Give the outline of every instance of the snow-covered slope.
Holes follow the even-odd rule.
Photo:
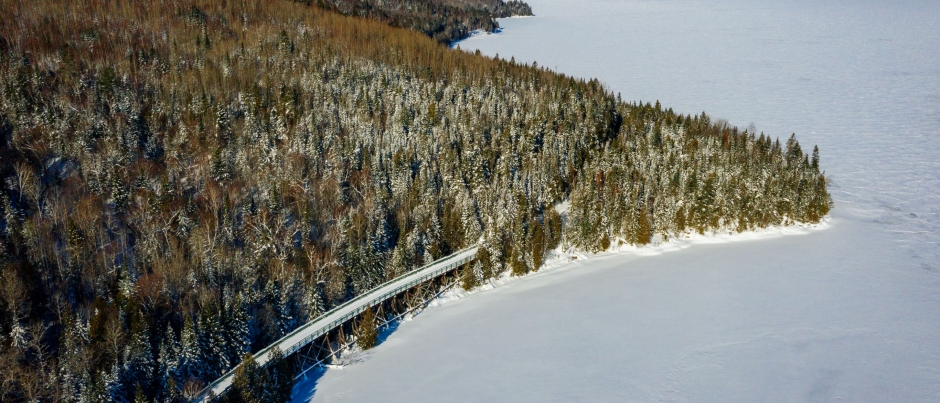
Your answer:
[[[502,33],[461,41],[460,48],[538,64],[581,77],[596,77],[627,99],[657,100],[683,113],[707,112],[745,128],[753,121],[759,130],[784,138],[794,131],[803,145],[820,144],[823,165],[831,179],[836,208],[826,229],[735,242],[682,243],[671,252],[618,253],[577,259],[566,265],[438,306],[399,326],[384,342],[347,368],[327,370],[296,386],[295,401],[583,401],[770,402],[789,401],[940,402],[940,68],[940,2],[924,0],[908,1],[711,0],[617,1],[529,0],[538,17],[500,21]]]

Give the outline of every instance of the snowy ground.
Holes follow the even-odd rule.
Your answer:
[[[753,121],[759,130],[784,138],[794,131],[807,149],[818,143],[837,204],[831,220],[822,227],[684,240],[645,250],[555,259],[549,269],[518,280],[500,279],[499,284],[434,307],[387,333],[378,348],[354,356],[353,365],[321,372],[295,387],[295,402],[588,401],[753,402],[767,401],[940,402],[940,45],[940,1],[733,0],[590,1],[530,0],[536,18],[501,20],[501,33],[474,37],[460,44],[462,49],[530,61],[580,77],[597,77],[628,99],[657,100],[687,114],[704,110],[744,128]]]
[[[683,114],[705,112],[745,129],[752,123],[759,130],[784,140],[794,131],[806,150],[818,143],[823,165],[830,177],[838,208],[850,210],[863,220],[879,222],[899,235],[891,241],[925,263],[940,269],[940,155],[940,41],[940,2],[933,0],[656,0],[535,0],[530,2],[536,18],[500,20],[501,33],[473,37],[458,44],[463,50],[531,62],[574,76],[598,79],[627,100],[659,101]]]
[[[801,235],[754,237],[762,239],[705,243],[659,255],[644,256],[628,252],[580,258],[558,268],[542,272],[429,309],[411,321],[404,322],[378,347],[357,357],[353,365],[327,371],[297,385],[295,401],[378,401],[403,402],[482,401],[712,401],[716,402],[799,401],[938,401],[940,394],[940,355],[936,354],[940,331],[940,277],[937,272],[909,265],[902,250],[884,247],[891,241],[876,235],[877,224],[848,219],[837,212],[827,229],[798,231]]]

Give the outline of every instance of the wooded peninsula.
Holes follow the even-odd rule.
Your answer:
[[[816,149],[806,153],[793,136],[784,142],[738,129],[704,114],[682,115],[655,103],[626,102],[596,81],[573,78],[538,66],[451,49],[446,45],[477,30],[496,30],[495,17],[533,14],[524,2],[492,0],[378,1],[199,0],[106,1],[0,0],[0,339],[0,402],[183,402],[251,354],[325,311],[405,272],[470,245],[481,244],[476,262],[461,275],[468,288],[508,271],[518,276],[538,269],[549,251],[563,246],[598,252],[618,244],[642,245],[692,232],[738,231],[822,220],[832,206]],[[267,382],[256,401],[283,401],[293,382],[275,370],[255,384]],[[556,206],[571,203],[564,216]]]

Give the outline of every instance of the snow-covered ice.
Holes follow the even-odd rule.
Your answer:
[[[940,275],[901,264],[905,255],[896,248],[885,248],[885,237],[856,235],[876,231],[878,224],[853,221],[836,213],[830,228],[767,240],[703,244],[654,257],[630,253],[610,254],[583,259],[432,308],[402,325],[362,361],[338,370],[329,370],[297,386],[299,401],[359,401],[741,401],[937,401],[940,361],[937,351]]]
[[[341,369],[324,370],[295,387],[295,402],[597,401],[736,402],[787,401],[940,402],[940,45],[940,1],[734,0],[588,1],[528,0],[538,17],[502,20],[499,34],[476,36],[460,43],[461,49],[531,62],[579,77],[596,77],[627,99],[656,101],[685,113],[707,112],[741,127],[751,125],[783,140],[794,131],[806,150],[818,143],[836,204],[831,220],[816,228],[793,227],[738,235],[693,236],[638,250],[628,248],[598,255],[560,254],[541,272],[519,279],[504,278],[469,294],[456,292],[383,337],[383,342]]]

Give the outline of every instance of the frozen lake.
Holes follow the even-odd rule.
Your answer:
[[[539,64],[570,75],[597,78],[628,100],[656,101],[683,113],[706,113],[786,139],[794,131],[806,150],[818,143],[836,205],[828,229],[772,239],[695,246],[657,256],[607,255],[577,262],[437,307],[402,325],[358,364],[324,372],[297,386],[295,401],[665,401],[669,402],[844,401],[940,402],[940,1],[675,0],[671,1],[529,0],[537,17],[501,20],[502,33],[474,37],[460,43],[462,49]]]

